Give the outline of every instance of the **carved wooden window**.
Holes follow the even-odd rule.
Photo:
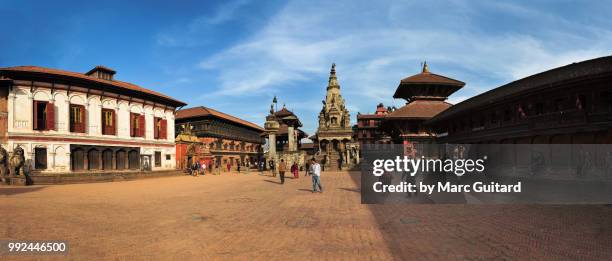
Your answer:
[[[154,120],[154,138],[157,139],[167,139],[167,120],[163,119],[159,117],[155,117]],[[202,126],[197,124],[198,128]]]
[[[144,137],[145,133],[145,119],[144,115],[142,115],[135,113],[130,113],[130,136],[133,137]]]
[[[33,130],[55,130],[55,118],[54,105],[46,101],[33,101]]]
[[[84,106],[82,105],[71,104],[70,107],[70,131],[72,132],[85,133],[86,131],[85,127],[86,117],[86,110]]]
[[[116,135],[116,120],[115,111],[111,109],[102,109],[102,134],[107,135]]]

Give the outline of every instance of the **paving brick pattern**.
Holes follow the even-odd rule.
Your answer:
[[[273,177],[252,173],[194,177],[186,176],[107,183],[20,187],[0,187],[0,239],[54,239],[69,240],[71,259],[88,260],[95,258],[126,260],[161,259],[186,260],[310,260],[314,259],[335,260],[492,260],[576,260],[609,260],[612,256],[612,206],[462,205],[360,205],[359,173],[324,172],[322,180],[325,192],[312,194],[310,177],[288,178],[283,186]],[[44,256],[49,259],[60,259],[60,256]],[[23,259],[12,256],[7,259]],[[42,256],[30,256],[38,260]]]

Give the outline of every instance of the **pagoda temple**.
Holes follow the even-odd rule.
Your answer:
[[[465,83],[448,77],[436,74],[430,72],[427,64],[425,61],[421,73],[402,79],[392,98],[401,98],[407,101],[406,105],[390,113],[386,116],[383,124],[383,128],[394,137],[394,143],[403,143],[406,147],[419,143],[432,143],[435,135],[426,128],[423,123],[427,120],[432,118],[453,105],[445,101],[449,96],[464,86]]]

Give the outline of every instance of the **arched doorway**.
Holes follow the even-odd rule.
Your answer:
[[[84,160],[85,158],[84,153],[85,155],[84,150],[80,148],[75,148],[77,149],[73,149],[70,156],[71,156],[71,168],[73,171],[77,171],[85,169],[84,168]]]
[[[93,170],[101,169],[100,168],[100,154],[99,150],[95,149],[90,149],[88,152],[88,169]]]
[[[116,169],[117,169],[121,170],[126,169],[126,151],[121,149],[116,152]]]
[[[139,160],[139,155],[138,151],[134,150],[130,150],[128,154],[128,161],[129,169],[137,169],[140,167]]]
[[[112,162],[113,152],[111,149],[107,149],[103,151],[102,158],[102,166],[104,170],[112,170]]]

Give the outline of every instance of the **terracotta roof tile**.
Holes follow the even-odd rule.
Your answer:
[[[262,132],[265,130],[257,125],[253,123],[247,121],[225,113],[203,106],[198,106],[200,107],[196,107],[179,110],[176,113],[175,119],[177,120],[197,117],[201,117],[210,116],[219,118],[223,119],[245,126],[255,129]]]
[[[78,79],[83,80],[110,85],[118,88],[125,89],[142,93],[155,96],[171,102],[176,106],[183,106],[187,104],[183,102],[175,99],[174,99],[169,96],[126,82],[115,80],[106,80],[98,78],[81,73],[67,71],[56,69],[42,67],[36,66],[17,66],[11,67],[0,68],[0,72],[4,71],[7,72],[23,72],[32,73],[60,76],[70,77]]]
[[[452,104],[443,101],[433,100],[416,100],[390,113],[386,117],[386,119],[409,119],[413,118],[418,119],[418,118],[425,119],[431,118],[452,106]]]
[[[289,110],[284,107],[282,109],[276,112],[275,113],[274,115],[278,117],[294,116],[295,116],[295,114]]]
[[[403,84],[447,84],[463,86],[465,83],[448,77],[428,72],[424,72],[411,76],[405,78],[400,81]]]

